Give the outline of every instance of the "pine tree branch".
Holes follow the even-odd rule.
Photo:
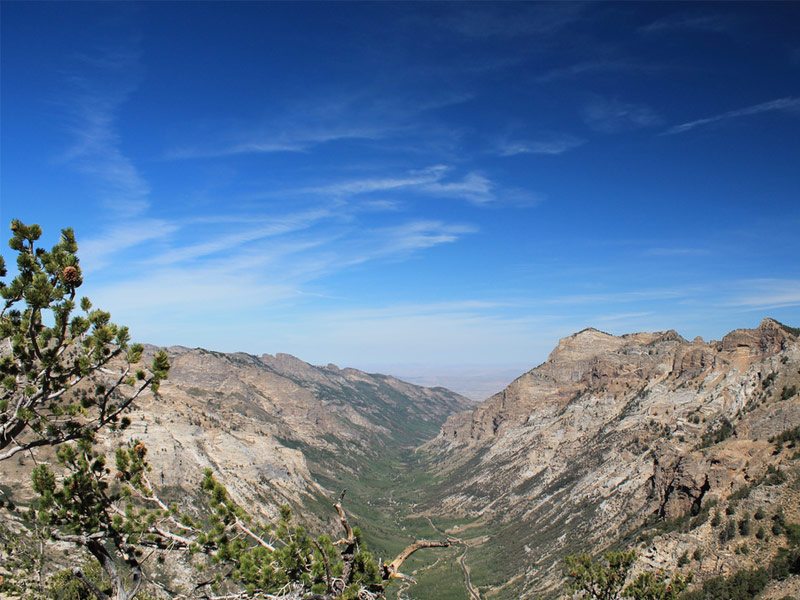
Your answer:
[[[325,569],[326,581],[326,590],[329,594],[333,592],[332,580],[329,559],[325,551],[317,539],[312,539],[313,543],[320,553],[323,559]]]
[[[88,587],[98,600],[110,600],[110,597],[97,587],[93,582],[88,579],[80,568],[75,568],[72,570],[72,574]]]

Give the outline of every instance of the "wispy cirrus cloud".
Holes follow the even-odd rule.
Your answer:
[[[498,144],[497,151],[501,156],[512,156],[522,154],[531,154],[558,155],[578,147],[586,143],[585,139],[567,134],[560,134],[533,140],[506,140]]]
[[[118,254],[146,243],[150,244],[165,239],[181,227],[176,223],[158,219],[137,218],[129,221],[124,224],[115,224],[105,230],[100,234],[80,241],[81,266],[84,271],[89,272],[101,270],[116,260]]]
[[[332,216],[332,212],[327,209],[318,209],[302,213],[266,218],[251,219],[246,228],[238,228],[234,231],[217,235],[198,244],[189,244],[169,250],[160,252],[149,261],[156,264],[169,264],[182,263],[223,253],[230,254],[248,244],[304,230]]]
[[[792,279],[771,279],[755,279],[738,282],[737,288],[723,304],[727,306],[745,308],[754,310],[795,306],[800,306],[800,280]]]
[[[412,171],[400,176],[369,177],[349,180],[324,185],[301,189],[302,192],[336,196],[350,196],[425,185],[439,181],[449,169],[442,165],[435,165],[424,169]]]
[[[730,31],[734,23],[733,19],[730,16],[718,14],[675,14],[657,20],[639,28],[639,32],[645,34],[661,34],[665,35],[681,31],[715,32],[720,33]]]
[[[445,182],[441,181],[437,181],[425,184],[420,188],[426,193],[437,196],[459,199],[464,199],[474,204],[485,204],[494,201],[496,197],[494,192],[495,184],[486,177],[478,173],[471,172],[464,176],[461,180]]]
[[[597,98],[583,106],[582,115],[585,123],[596,132],[608,134],[624,132],[642,128],[654,127],[660,125],[663,121],[662,117],[647,105],[624,102],[616,99]]]
[[[651,248],[645,251],[644,254],[650,256],[665,256],[669,257],[678,256],[697,256],[710,254],[709,250],[704,248],[686,247],[657,247],[655,248]]]
[[[434,165],[423,169],[410,171],[398,176],[366,177],[295,190],[295,193],[312,194],[342,198],[369,194],[377,192],[406,191],[419,195],[424,195],[465,200],[476,205],[488,204],[496,199],[496,185],[488,177],[476,172],[469,172],[460,178],[447,177],[453,169],[444,165]]]
[[[682,133],[710,124],[726,120],[733,119],[765,113],[778,111],[795,112],[800,114],[800,97],[786,97],[739,109],[730,111],[717,115],[684,123],[679,125],[673,126],[665,131],[660,135],[670,135]]]
[[[495,37],[510,38],[522,36],[533,36],[548,37],[558,33],[581,18],[585,9],[585,4],[580,2],[565,3],[523,4],[468,4],[451,11],[447,10],[437,17],[426,16],[426,21],[436,23],[468,38],[488,38]]]
[[[122,35],[116,45],[102,47],[91,54],[78,54],[72,57],[70,70],[65,74],[67,93],[58,101],[68,115],[67,129],[73,140],[61,159],[91,177],[102,194],[104,203],[109,211],[119,217],[129,217],[141,214],[149,205],[150,187],[131,159],[123,153],[116,127],[116,120],[121,107],[138,87],[142,71],[137,40]]]
[[[165,159],[200,159],[255,154],[311,152],[317,147],[327,144],[354,140],[367,142],[412,140],[417,144],[432,137],[447,134],[426,123],[424,117],[433,111],[465,102],[472,98],[472,94],[465,92],[451,92],[425,96],[399,92],[391,97],[381,96],[377,90],[366,90],[344,95],[332,93],[322,102],[317,95],[308,99],[299,99],[289,107],[268,116],[241,117],[215,124],[210,124],[185,132],[186,141],[176,144],[165,152]]]
[[[167,151],[166,159],[187,159],[210,158],[250,154],[263,154],[285,152],[305,152],[317,145],[344,140],[377,140],[386,137],[392,129],[388,128],[359,126],[325,126],[314,128],[302,126],[271,129],[263,132],[223,132],[219,134],[221,140],[178,146]]]
[[[257,306],[296,300],[307,295],[320,296],[316,288],[320,280],[358,265],[379,261],[390,262],[402,261],[437,245],[454,243],[478,230],[474,225],[436,220],[413,219],[387,226],[370,226],[361,221],[362,206],[326,206],[311,210],[280,215],[209,215],[166,222],[134,220],[127,226],[120,225],[81,245],[82,254],[93,269],[100,270],[111,263],[128,265],[125,271],[115,270],[106,283],[96,284],[91,292],[105,305],[114,305],[123,315],[163,309],[169,315],[201,314],[221,302],[234,308],[251,310]],[[125,299],[137,295],[146,296],[147,300],[133,303]]]
[[[477,226],[462,224],[451,224],[438,221],[418,220],[391,227],[378,229],[374,232],[380,241],[379,254],[395,257],[402,257],[412,252],[442,244],[455,242],[465,235],[477,232]]]
[[[662,70],[663,66],[623,57],[611,57],[609,58],[595,58],[576,62],[568,65],[555,67],[545,71],[534,78],[535,83],[544,84],[567,79],[581,78],[587,76],[602,74],[648,73]]]

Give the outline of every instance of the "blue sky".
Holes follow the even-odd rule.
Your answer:
[[[89,3],[3,2],[2,11],[0,218],[41,223],[49,246],[63,226],[75,227],[86,281],[84,292],[142,341],[263,353],[288,352],[316,364],[330,363],[411,375],[423,373],[529,368],[544,360],[559,338],[590,325],[614,333],[674,328],[685,337],[719,338],[733,328],[755,326],[765,315],[800,326],[800,6],[796,3]]]

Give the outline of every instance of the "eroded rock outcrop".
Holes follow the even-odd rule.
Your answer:
[[[498,597],[525,597],[551,588],[560,578],[559,557],[568,552],[599,550],[624,533],[654,523],[690,517],[715,504],[722,506],[733,493],[765,481],[773,469],[793,469],[791,453],[776,453],[770,438],[800,424],[800,345],[794,332],[767,318],[755,329],[734,330],[719,342],[687,341],[673,331],[613,336],[590,328],[561,340],[546,362],[518,378],[508,388],[469,411],[449,417],[437,438],[425,447],[445,475],[437,500],[445,509],[430,506],[431,513],[455,511],[486,524],[494,532],[485,546],[500,545],[490,551],[510,557],[481,583],[494,589]],[[715,556],[715,568],[725,573],[741,562],[710,528],[693,542]],[[641,552],[665,562],[656,545]]]

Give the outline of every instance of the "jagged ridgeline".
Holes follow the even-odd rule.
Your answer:
[[[685,341],[673,331],[614,336],[590,328],[562,340],[547,361],[478,406],[447,390],[420,388],[391,378],[333,366],[315,367],[289,355],[263,356],[168,348],[172,369],[157,401],[148,396],[138,402],[127,436],[147,440],[154,478],[169,499],[191,505],[203,469],[210,465],[238,501],[270,518],[286,502],[319,527],[331,520],[331,499],[347,486],[348,505],[376,553],[390,557],[415,538],[451,536],[464,539],[469,546],[413,556],[406,567],[419,583],[390,586],[390,596],[442,599],[468,598],[464,570],[482,598],[518,598],[560,593],[564,555],[616,547],[637,548],[637,567],[694,572],[695,581],[770,562],[789,541],[784,524],[800,523],[797,432],[800,421],[800,348],[796,331],[767,318],[757,329],[732,331],[719,342]],[[791,578],[771,586],[790,585]]]
[[[619,547],[636,547],[639,557],[636,567],[693,573],[697,584],[710,577],[732,574],[744,568],[767,566],[790,552],[797,562],[800,528],[784,524],[800,523],[800,347],[797,330],[766,318],[757,329],[732,331],[719,342],[685,341],[674,331],[613,336],[590,328],[562,340],[547,361],[474,409],[449,418],[437,438],[424,447],[437,469],[437,483],[430,488],[423,510],[472,519],[468,525],[451,530],[471,542],[468,561],[473,581],[485,598],[524,598],[555,591],[563,575],[563,555]],[[778,564],[766,573],[777,598],[798,591],[800,580]]]

